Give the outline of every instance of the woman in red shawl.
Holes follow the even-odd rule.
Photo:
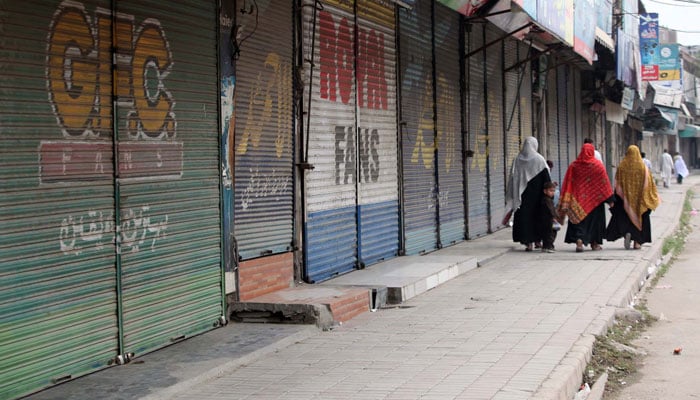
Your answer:
[[[565,237],[565,243],[576,243],[576,252],[583,252],[583,245],[591,245],[592,250],[602,250],[601,244],[605,234],[605,214],[604,203],[612,203],[613,193],[611,185],[604,166],[600,161],[595,158],[595,150],[592,144],[585,142],[578,157],[568,168],[562,185],[559,206],[559,213],[568,217],[569,220]]]
[[[626,155],[620,163],[616,172],[615,181],[615,206],[611,208],[612,216],[606,231],[606,240],[613,241],[624,236],[624,247],[629,250],[631,241],[634,241],[634,249],[640,249],[643,243],[651,242],[650,212],[656,208],[660,202],[655,183],[650,172],[644,163],[638,147],[632,144],[627,150]]]

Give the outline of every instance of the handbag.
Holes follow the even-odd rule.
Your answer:
[[[559,231],[561,229],[561,225],[558,221],[554,220],[552,224],[552,230],[555,231]]]
[[[511,209],[507,211],[502,220],[501,225],[509,225],[513,214],[513,210]]]

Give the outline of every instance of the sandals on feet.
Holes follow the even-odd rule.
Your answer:
[[[576,252],[583,252],[583,245],[582,240],[578,239],[576,242]]]
[[[635,241],[633,248],[633,249],[637,250],[641,249],[641,244],[640,244],[636,242]]]
[[[592,250],[595,251],[599,251],[603,249],[601,245],[596,243],[592,243],[591,246]]]

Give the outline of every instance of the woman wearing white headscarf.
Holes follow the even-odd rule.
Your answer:
[[[685,163],[681,155],[677,153],[674,157],[674,168],[677,175],[677,183],[682,184],[683,179],[689,175],[689,172]]]
[[[510,176],[506,191],[507,208],[513,210],[513,230],[512,234],[513,240],[526,246],[526,251],[532,251],[534,243],[543,240],[536,228],[537,224],[538,210],[543,194],[543,184],[551,181],[549,168],[543,156],[538,153],[538,140],[534,137],[527,137],[524,142],[520,152],[513,162]]]

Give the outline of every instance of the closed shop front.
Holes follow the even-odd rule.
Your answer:
[[[489,173],[488,166],[488,144],[489,138],[487,124],[488,113],[486,103],[486,86],[485,77],[486,51],[483,47],[485,42],[485,27],[481,24],[471,24],[466,31],[466,53],[465,66],[467,95],[466,99],[467,133],[467,162],[468,232],[469,238],[474,238],[488,234],[490,221],[489,210],[490,202],[488,180]]]
[[[268,292],[289,287],[293,274],[293,261],[292,252],[294,192],[293,170],[294,166],[293,87],[293,20],[291,3],[278,4],[266,1],[257,3],[257,10],[238,14],[236,23],[240,25],[240,52],[236,61],[235,129],[234,164],[234,230],[239,259],[240,299],[246,299]],[[234,10],[246,9],[240,0]],[[259,259],[267,256],[274,256],[274,260]]]
[[[490,232],[501,226],[501,221],[506,212],[505,207],[506,164],[505,155],[506,143],[504,135],[503,121],[505,114],[503,107],[503,41],[498,43],[486,49],[486,78],[487,94],[486,99],[488,143],[489,181],[490,200],[489,204],[490,210]],[[491,43],[498,40],[504,33],[492,25],[487,25],[486,30],[486,42]]]
[[[532,70],[532,62],[525,61],[522,71],[523,76],[519,83],[520,103],[519,105],[520,115],[521,138],[525,138],[533,135],[534,129],[534,116],[533,99]],[[534,50],[521,42],[518,42],[518,55],[521,60],[526,60],[531,57]]]
[[[401,67],[400,82],[401,106],[401,132],[403,163],[404,228],[406,254],[415,254],[436,249],[438,245],[437,222],[438,218],[436,166],[435,161],[436,145],[432,50],[432,1],[416,2],[413,10],[400,10],[399,18]]]
[[[396,106],[396,72],[394,28],[394,6],[375,1],[362,1],[357,4],[359,12],[356,16],[354,4],[325,0],[322,7],[314,8],[310,2],[303,10],[302,40],[305,59],[313,59],[313,65],[304,65],[310,90],[304,100],[307,124],[304,128],[304,152],[313,169],[305,173],[305,247],[306,280],[316,282],[398,255],[399,237]]]
[[[463,160],[462,155],[463,141],[461,115],[460,70],[459,31],[459,14],[440,4],[435,5],[435,56],[437,131],[437,152],[439,219],[439,236],[441,247],[464,240],[466,236],[465,217]]]
[[[546,159],[551,160],[553,164],[550,174],[552,180],[562,182],[563,175],[565,174],[567,166],[564,161],[560,159],[559,138],[559,117],[558,90],[557,68],[548,70],[546,77],[545,99],[546,103],[546,141],[544,144],[540,143],[540,152],[544,155]]]
[[[508,179],[515,158],[519,152],[522,139],[522,115],[521,108],[523,104],[521,101],[520,91],[525,79],[530,79],[529,75],[525,75],[525,69],[526,63],[520,63],[521,58],[526,58],[526,55],[519,54],[519,49],[518,42],[514,39],[506,39],[504,42],[504,85],[503,108],[504,120],[505,142],[506,179]]]
[[[557,112],[558,156],[560,163],[559,176],[552,176],[552,180],[562,182],[570,161],[568,152],[570,139],[569,130],[570,126],[569,99],[568,92],[570,83],[570,67],[563,65],[556,68],[557,84],[557,101],[558,107]]]
[[[216,326],[223,316],[219,158],[217,103],[216,10],[214,2],[182,1],[176,7],[158,1],[53,1],[31,6],[16,2],[0,2],[3,32],[0,42],[0,61],[5,79],[0,83],[0,225],[0,260],[0,398],[14,398],[141,355]]]

